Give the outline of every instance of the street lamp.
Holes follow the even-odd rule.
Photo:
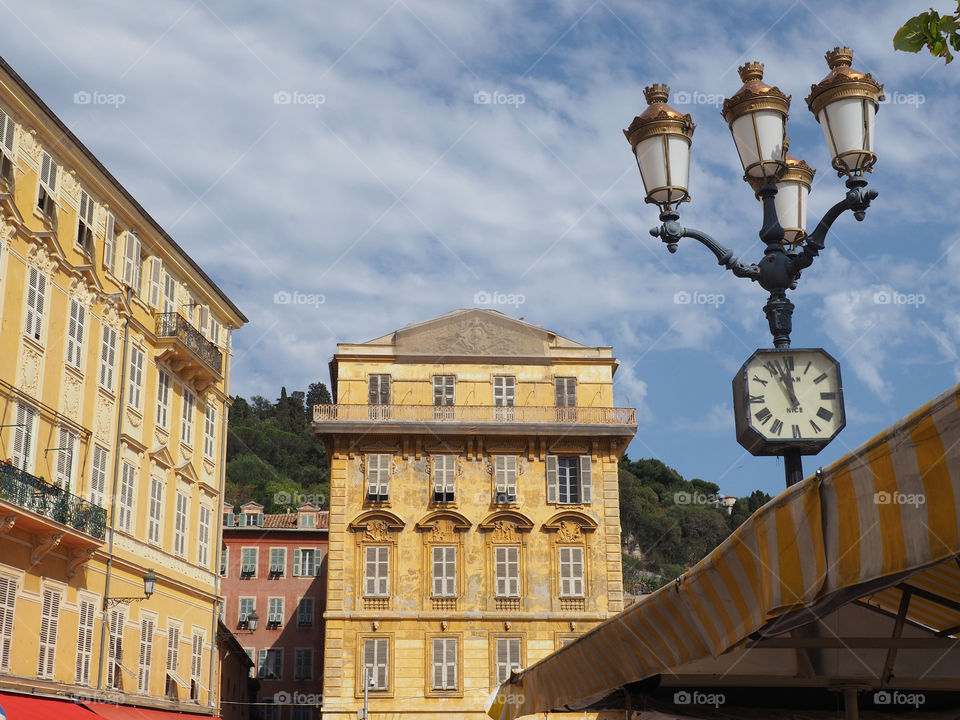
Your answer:
[[[675,253],[682,238],[693,238],[709,249],[721,264],[738,277],[751,279],[769,293],[764,310],[777,354],[761,350],[753,355],[734,382],[738,441],[754,455],[784,455],[788,486],[802,478],[801,454],[817,454],[845,425],[838,365],[823,350],[789,352],[794,306],[785,293],[796,288],[801,272],[815,261],[836,218],[849,209],[860,222],[878,191],[866,188],[865,174],[876,164],[874,120],[884,87],[870,75],[851,69],[853,51],[843,46],[826,52],[830,73],[812,88],[806,102],[822,128],[834,169],[846,180],[846,196],[827,211],[810,234],[806,228],[807,200],[815,170],[803,161],[788,154],[787,120],[791,97],[763,81],[763,64],[749,61],[737,70],[744,85],[722,104],[722,112],[734,140],[747,181],[762,204],[763,218],[759,236],[766,246],[759,262],[748,265],[706,233],[679,224],[679,205],[690,200],[688,183],[691,141],[695,126],[689,114],[682,114],[667,105],[669,87],[655,83],[644,90],[649,107],[624,131],[639,165],[648,203],[658,205],[661,225],[649,231]],[[807,374],[812,366],[835,387],[828,389],[821,378],[815,391],[805,387],[803,374],[794,368],[801,352]],[[766,377],[755,376],[761,385],[753,387],[745,376],[748,368],[769,366]],[[780,408],[771,408],[761,390],[772,382]],[[817,404],[820,398],[831,405]]]
[[[104,609],[113,605],[120,604],[126,604],[143,601],[150,598],[154,591],[157,579],[157,576],[151,568],[145,574],[143,578],[144,592],[143,596],[130,596],[104,597]]]

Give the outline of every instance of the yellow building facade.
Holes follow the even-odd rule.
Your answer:
[[[459,310],[362,344],[340,344],[330,366],[335,404],[314,407],[314,429],[326,444],[331,465],[330,516],[323,700],[323,718],[342,720],[357,717],[366,697],[371,718],[482,718],[485,699],[512,670],[533,663],[623,608],[617,463],[637,429],[634,410],[613,407],[613,377],[617,364],[609,347],[589,347],[491,310]]]
[[[209,714],[216,712],[218,592],[221,504],[229,388],[231,333],[247,319],[5,62],[0,60],[0,456],[0,703],[5,695],[27,693],[37,698],[68,698]],[[157,578],[152,594],[144,600],[144,578],[151,569]]]

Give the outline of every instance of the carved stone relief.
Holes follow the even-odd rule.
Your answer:
[[[456,538],[453,522],[449,519],[441,518],[434,523],[430,536],[430,541],[435,542],[455,542]]]
[[[364,531],[364,539],[374,542],[385,542],[388,538],[388,526],[386,520],[380,519],[373,519],[368,522]]]
[[[43,354],[24,342],[21,349],[18,371],[18,386],[26,393],[37,398],[40,394],[40,385],[43,361]]]
[[[560,542],[569,543],[581,541],[583,536],[581,526],[576,522],[569,520],[561,520],[557,532],[557,537]]]
[[[95,423],[94,432],[96,437],[100,440],[106,442],[110,441],[114,408],[114,402],[98,392],[95,413]]]
[[[517,530],[516,524],[510,521],[502,520],[498,520],[494,522],[494,528],[492,532],[492,540],[498,542],[506,542],[515,543],[519,542],[519,534]]]
[[[62,400],[62,410],[66,416],[78,423],[82,422],[81,415],[82,383],[69,371],[65,371]]]
[[[58,261],[50,256],[46,248],[36,243],[29,251],[28,256],[30,264],[36,266],[40,271],[49,276],[55,273],[59,265]]]
[[[447,323],[439,323],[437,327],[427,328],[407,334],[400,332],[397,337],[397,354],[426,354],[503,355],[512,356],[545,354],[544,339],[534,331],[527,332],[481,317],[474,316]]]

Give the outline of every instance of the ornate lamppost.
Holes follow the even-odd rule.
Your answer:
[[[636,158],[646,191],[646,202],[659,206],[661,225],[649,231],[665,243],[670,253],[675,253],[682,238],[692,238],[708,248],[734,276],[751,279],[769,293],[764,309],[775,350],[756,350],[734,378],[734,406],[738,442],[755,455],[783,455],[788,486],[802,479],[801,455],[819,453],[845,426],[839,364],[822,349],[790,350],[793,304],[786,296],[823,249],[830,227],[843,212],[850,210],[860,222],[878,191],[868,188],[864,173],[871,172],[877,158],[874,152],[874,120],[884,87],[869,74],[852,69],[852,50],[840,46],[825,54],[831,73],[812,87],[806,103],[821,125],[837,176],[846,177],[846,196],[827,211],[811,234],[806,231],[807,200],[815,170],[787,153],[789,138],[785,134],[791,97],[763,82],[763,65],[752,61],[738,68],[744,85],[722,105],[722,113],[729,126],[748,182],[763,205],[763,219],[759,235],[766,247],[758,263],[748,264],[704,232],[680,225],[679,206],[690,199],[688,188],[691,141],[695,127],[690,114],[682,114],[667,105],[669,87],[657,83],[644,89],[648,107],[624,132]]]

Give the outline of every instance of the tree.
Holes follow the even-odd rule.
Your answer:
[[[896,33],[893,39],[894,50],[917,53],[925,46],[934,57],[943,57],[946,65],[953,61],[953,55],[949,49],[960,52],[960,0],[958,0],[956,13],[942,16],[932,8],[927,12],[921,13],[909,19]]]
[[[305,411],[308,423],[313,421],[313,406],[320,404],[332,404],[331,394],[323,382],[314,382],[309,385],[305,400]]]

